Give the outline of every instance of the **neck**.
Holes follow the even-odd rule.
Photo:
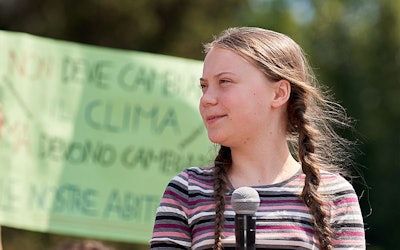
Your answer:
[[[300,169],[300,165],[291,155],[286,140],[281,143],[269,143],[260,147],[242,148],[231,148],[232,156],[232,166],[228,175],[232,184],[236,188],[242,186],[246,186],[269,185],[281,182],[288,179],[297,173]]]

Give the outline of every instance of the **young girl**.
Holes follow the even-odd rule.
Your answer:
[[[256,216],[256,244],[258,249],[365,249],[365,239],[363,221],[356,193],[348,181],[342,177],[345,160],[349,158],[345,145],[347,141],[339,136],[331,127],[336,124],[346,126],[346,116],[340,106],[328,100],[318,88],[313,74],[299,45],[285,35],[265,29],[244,27],[228,29],[213,41],[205,46],[206,55],[200,85],[203,93],[199,107],[210,140],[221,146],[213,166],[206,168],[193,167],[185,170],[171,180],[165,191],[157,212],[151,243],[151,249],[234,249],[234,212],[230,203],[232,193],[237,187],[250,186],[257,190],[261,201]]]

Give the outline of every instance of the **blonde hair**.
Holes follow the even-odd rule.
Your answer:
[[[313,218],[314,228],[320,244],[320,249],[332,249],[332,240],[334,233],[329,222],[329,214],[324,204],[324,198],[318,191],[321,169],[346,174],[343,167],[349,164],[344,162],[349,159],[348,141],[337,134],[334,130],[332,125],[350,127],[349,119],[342,107],[329,99],[318,86],[317,81],[300,46],[289,37],[283,34],[265,29],[248,27],[226,29],[219,37],[204,46],[206,54],[213,47],[228,49],[240,55],[259,69],[272,81],[284,79],[291,83],[291,93],[287,108],[287,128],[288,142],[294,156],[301,164],[302,170],[306,176],[304,186],[300,197],[309,208]],[[221,240],[223,231],[226,184],[226,174],[232,162],[230,149],[222,145],[214,163],[214,197],[216,204],[215,244],[213,249],[221,249]]]

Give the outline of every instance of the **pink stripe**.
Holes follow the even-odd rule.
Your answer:
[[[348,199],[343,199],[339,201],[333,203],[336,205],[336,206],[342,204],[350,203],[354,203],[358,202],[358,199],[356,198],[346,198]]]
[[[284,232],[280,232],[270,233],[272,232],[264,233],[257,233],[257,239],[262,240],[268,240],[280,238],[283,240],[285,240],[288,238],[293,238],[294,236],[298,236],[302,238],[305,237],[311,241],[313,241],[313,238],[314,234],[306,235],[305,236],[303,231],[298,233]]]
[[[333,243],[335,245],[348,245],[352,246],[359,245],[363,245],[365,244],[364,237],[360,238],[354,239],[347,239],[333,240],[332,244]]]
[[[192,214],[196,213],[200,211],[200,212],[204,211],[204,212],[208,211],[212,210],[211,211],[215,209],[215,204],[207,204],[209,205],[197,206],[193,209]]]
[[[292,210],[305,211],[309,211],[309,209],[305,206],[290,206],[286,205],[288,206],[284,206],[262,207],[258,210],[261,211],[269,211],[286,210]]]
[[[202,187],[202,188],[207,190],[208,189],[212,189],[212,185],[211,185],[207,183],[197,181],[193,180],[190,184],[198,185],[198,186]]]
[[[164,197],[166,195],[168,195],[174,197],[177,199],[178,199],[184,203],[188,202],[187,201],[186,199],[176,193],[174,193],[174,192],[170,190],[166,190],[165,193]]]
[[[332,216],[340,214],[347,213],[356,212],[351,216],[355,216],[358,214],[355,214],[360,212],[358,212],[359,210],[355,207],[344,207],[340,208],[336,208],[331,211],[332,212]]]
[[[175,205],[180,204],[178,200],[170,198],[162,198],[161,203],[167,203],[168,205],[173,204]]]
[[[204,240],[206,237],[213,236],[214,234],[214,233],[212,230],[211,232],[207,232],[207,233],[200,234],[193,238],[193,242],[200,241]]]
[[[324,174],[320,177],[322,177],[322,180],[326,180],[335,179],[336,181],[337,177],[338,176],[330,174],[328,175],[324,175]]]
[[[210,189],[212,188],[212,184],[211,186],[210,184],[205,182],[206,181],[201,182],[196,180],[192,180],[191,183],[192,184],[194,184],[199,186],[205,189]]]
[[[163,231],[165,232],[153,232],[153,238],[158,237],[177,237],[181,238],[188,239],[187,235],[183,234],[184,233],[174,232],[167,232]]]
[[[353,231],[349,231],[345,232],[341,232],[340,235],[351,236],[359,236],[363,237],[365,235],[364,232],[361,232],[357,231],[359,232]]]

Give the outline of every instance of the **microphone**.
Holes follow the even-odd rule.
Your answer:
[[[236,250],[255,250],[256,248],[255,240],[256,230],[256,218],[255,214],[259,206],[260,202],[259,194],[256,190],[250,187],[240,187],[235,190],[232,194],[231,203],[232,207],[235,212],[235,228],[236,246]]]

